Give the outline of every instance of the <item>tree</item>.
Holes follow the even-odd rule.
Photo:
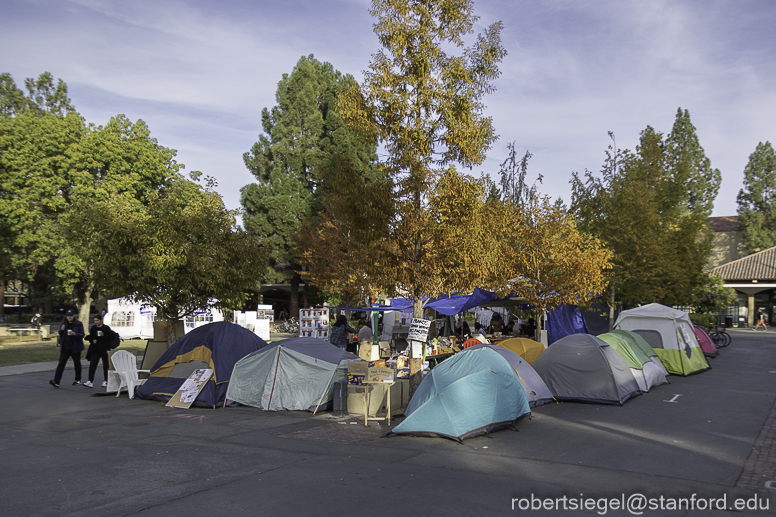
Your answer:
[[[150,193],[146,205],[126,193],[92,202],[82,198],[69,227],[70,235],[90,235],[82,243],[81,258],[92,261],[94,278],[99,282],[109,283],[116,289],[130,293],[128,298],[157,307],[157,315],[168,322],[168,343],[175,342],[175,324],[182,318],[210,306],[222,309],[234,309],[242,306],[249,296],[249,290],[256,287],[268,260],[265,251],[235,224],[237,212],[225,209],[221,198],[209,188],[203,189],[191,181],[178,179],[163,189]]]
[[[712,276],[707,276],[707,281],[695,288],[691,305],[696,313],[717,313],[728,308],[731,305],[736,304],[737,299],[735,289],[724,287],[724,282],[721,275],[717,274]]]
[[[741,223],[742,236],[747,247],[751,252],[756,252],[776,246],[776,154],[770,142],[760,142],[750,157],[744,171],[744,188],[740,190],[737,197],[739,218]]]
[[[587,171],[583,180],[575,173],[572,180],[573,201],[572,209],[578,216],[581,229],[599,237],[613,253],[613,267],[605,300],[610,308],[610,326],[616,305],[656,302],[668,304],[688,304],[694,287],[703,283],[705,261],[710,249],[710,234],[705,231],[705,220],[711,209],[711,195],[718,187],[718,175],[711,170],[705,157],[699,158],[699,146],[687,144],[697,140],[689,129],[689,116],[681,111],[672,133],[665,142],[662,135],[649,126],[643,131],[635,153],[617,149],[613,134],[600,179]]]
[[[125,193],[142,202],[177,175],[181,166],[174,161],[175,151],[160,146],[142,120],[132,122],[122,115],[113,118],[104,126],[87,125],[75,112],[67,96],[67,87],[60,79],[55,87],[51,74],[43,73],[37,80],[26,79],[28,97],[22,96],[7,73],[0,80],[3,92],[0,122],[0,199],[0,254],[8,258],[2,262],[13,276],[26,281],[39,301],[49,299],[55,294],[63,294],[80,308],[80,317],[87,321],[93,292],[101,287],[92,283],[89,261],[84,261],[78,252],[87,236],[65,238],[70,210],[78,199],[94,201]]]
[[[359,144],[335,112],[335,101],[337,93],[356,84],[352,76],[340,74],[330,63],[321,63],[311,55],[299,60],[290,75],[285,73],[278,85],[276,96],[277,106],[262,111],[262,124],[264,133],[244,157],[245,164],[258,181],[241,189],[245,229],[272,248],[271,262],[264,278],[269,282],[290,282],[292,286],[290,311],[293,315],[297,311],[298,265],[294,250],[296,235],[302,220],[312,217],[321,208],[322,176],[332,165],[333,156],[350,159],[356,170],[367,170],[376,159],[375,146]]]
[[[498,64],[506,53],[500,42],[501,22],[494,23],[458,56],[447,52],[464,46],[464,38],[472,33],[476,20],[471,1],[419,0],[373,0],[370,13],[376,18],[375,31],[382,47],[374,54],[362,88],[352,86],[338,98],[339,114],[365,143],[384,145],[386,156],[380,165],[385,175],[391,179],[392,190],[386,193],[392,202],[381,241],[361,243],[361,249],[369,258],[365,273],[371,284],[386,293],[409,294],[414,300],[414,316],[421,317],[425,297],[452,291],[467,291],[487,281],[505,280],[497,275],[497,259],[489,246],[498,234],[491,231],[484,182],[459,174],[452,164],[470,167],[480,164],[496,137],[490,118],[484,116],[482,98],[494,89],[492,83],[499,75]],[[420,359],[411,359],[411,385],[419,384]]]

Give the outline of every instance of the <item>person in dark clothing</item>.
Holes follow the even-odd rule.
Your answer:
[[[32,318],[31,323],[32,326],[37,329],[40,330],[42,322],[42,318],[40,313],[36,313],[34,317]]]
[[[64,323],[60,327],[59,331],[60,353],[59,360],[54,379],[48,382],[53,386],[58,388],[67,362],[71,357],[74,363],[75,377],[74,385],[79,385],[81,382],[81,353],[84,349],[83,337],[85,336],[83,324],[75,319],[75,316],[72,310],[67,310]]]
[[[109,360],[108,355],[108,351],[112,340],[116,333],[108,326],[103,324],[103,318],[100,314],[93,317],[94,324],[90,329],[87,340],[90,344],[85,358],[90,362],[88,380],[83,385],[88,388],[92,388],[98,364],[102,360],[104,379],[101,387],[107,387],[108,369]]]
[[[354,333],[357,331],[349,325],[346,316],[342,314],[340,314],[331,329],[329,342],[342,349],[346,349],[347,343],[347,332]]]

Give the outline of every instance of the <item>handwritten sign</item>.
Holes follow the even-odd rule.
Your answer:
[[[211,377],[213,373],[213,369],[197,369],[184,382],[175,394],[166,405],[169,407],[182,408],[189,409],[205,385]]]
[[[407,339],[410,341],[415,341],[424,342],[427,340],[429,328],[432,321],[414,318],[411,320],[411,324]]]

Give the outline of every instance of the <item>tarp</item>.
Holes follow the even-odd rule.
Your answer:
[[[693,326],[687,313],[673,308],[654,303],[622,312],[617,319],[615,326],[620,329],[633,331],[641,336],[655,351],[668,372],[672,374],[687,375],[704,371],[710,367],[698,342],[693,331]]]
[[[547,313],[547,320],[546,324],[548,335],[548,343],[551,344],[568,335],[579,333],[588,334],[590,333],[587,328],[585,320],[576,305],[562,305],[556,309],[552,310]]]
[[[313,411],[324,408],[332,401],[334,382],[347,380],[347,362],[359,358],[327,342],[312,338],[295,338],[275,342],[241,359],[235,366],[226,396],[228,400],[270,411],[289,410],[308,410]]]
[[[531,408],[552,402],[553,398],[552,393],[541,378],[526,360],[521,357],[517,354],[505,348],[496,345],[480,344],[472,347],[468,350],[476,350],[482,348],[489,348],[496,352],[507,360],[516,373],[522,385]]]
[[[224,402],[226,393],[234,366],[241,358],[266,346],[266,342],[248,330],[230,322],[215,322],[194,329],[176,342],[164,353],[151,370],[150,378],[134,392],[136,398],[160,400],[165,401],[170,399],[193,370],[194,366],[213,369],[213,375],[197,398],[195,405],[204,405],[212,407]]]
[[[641,394],[639,387],[624,359],[607,343],[597,337],[586,334],[573,334],[558,341],[549,347],[532,365],[544,381],[557,400],[574,401],[607,404],[622,404],[631,398]]]
[[[507,426],[531,410],[519,379],[507,360],[489,348],[461,352],[442,362],[427,374],[411,399],[405,412],[406,418],[393,429],[392,434],[445,437],[460,441],[466,438],[488,433],[493,430]]]
[[[450,316],[455,315],[473,308],[487,303],[495,299],[495,294],[479,288],[475,288],[473,292],[469,294],[453,294],[451,295],[443,294],[431,299],[425,298],[423,299],[428,300],[424,308],[432,309],[444,315]],[[390,301],[395,310],[404,310],[411,309],[413,305],[412,300],[405,298],[397,298]]]

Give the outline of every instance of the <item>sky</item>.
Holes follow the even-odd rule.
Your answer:
[[[498,137],[485,162],[472,172],[495,177],[512,141],[520,154],[530,150],[529,177],[544,176],[539,192],[569,202],[571,172],[600,171],[612,131],[619,148],[635,149],[640,134],[648,125],[665,134],[670,132],[678,108],[687,109],[707,156],[723,177],[713,216],[735,215],[745,166],[759,141],[776,143],[776,4],[770,0],[554,0],[474,0],[478,33],[496,21],[503,21],[502,42],[507,51],[494,93],[484,98]],[[72,103],[87,121],[101,126],[117,114],[145,121],[160,145],[177,150],[177,162],[215,178],[227,208],[240,208],[240,188],[254,180],[241,159],[261,134],[261,109],[275,105],[275,91],[282,74],[291,72],[299,58],[310,54],[360,81],[378,47],[367,0],[164,0],[122,2],[105,0],[0,0],[0,72],[10,72],[18,86],[46,70],[67,83]]]

